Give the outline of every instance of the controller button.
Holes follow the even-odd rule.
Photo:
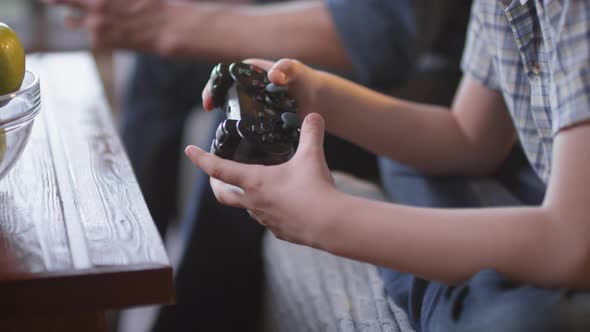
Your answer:
[[[229,66],[225,64],[218,64],[213,70],[211,74],[211,78],[212,84],[211,90],[213,101],[215,107],[219,107],[223,104],[226,97],[227,89],[229,89],[233,81],[229,73]]]
[[[218,125],[215,136],[216,140],[221,141],[223,141],[225,137],[225,131],[223,127],[223,125],[219,126]]]
[[[252,75],[252,70],[250,68],[246,67],[239,67],[238,69],[238,73],[241,75],[249,77]]]
[[[266,106],[265,105],[264,110],[266,113],[267,114],[272,117],[276,116],[276,112],[273,109]]]
[[[223,122],[223,127],[226,133],[229,133],[235,130],[236,128],[236,123],[237,121],[232,119],[228,119]]]
[[[282,111],[294,111],[295,107],[294,101],[286,97],[287,96],[283,93],[279,93],[275,94],[268,93],[264,96],[266,101],[269,105]]]
[[[258,80],[254,79],[256,80],[252,80],[251,84],[253,85],[251,86],[262,89],[266,86],[262,81]]]
[[[268,134],[268,138],[270,142],[270,143],[274,143],[277,137],[276,136],[276,135],[271,132],[271,133]]]
[[[241,62],[237,62],[230,65],[228,70],[232,79],[240,86],[247,90],[249,94],[255,94],[264,88],[267,84],[267,78],[264,70],[260,69],[255,66],[247,64]]]
[[[264,132],[269,132],[271,129],[269,125],[265,122],[261,122],[259,125],[260,129]]]
[[[281,86],[271,83],[267,85],[266,84],[265,90],[270,93],[276,93],[285,92],[289,89],[288,88],[287,86]]]
[[[283,128],[286,129],[293,129],[300,128],[301,124],[301,120],[299,118],[295,113],[290,112],[286,112],[281,114],[281,119],[283,122]]]
[[[222,137],[227,138],[231,137],[236,131],[237,129],[236,127],[237,121],[232,119],[228,119],[223,122],[222,129],[223,133]]]

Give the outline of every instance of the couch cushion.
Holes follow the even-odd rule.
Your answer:
[[[369,264],[335,256],[328,253],[303,246],[296,245],[276,239],[271,233],[265,235],[263,247],[266,281],[264,317],[265,331],[295,332],[306,331],[379,331],[402,332],[412,331],[406,314],[389,299],[384,292],[383,283],[378,275],[375,267]],[[334,174],[335,182],[339,188],[352,194],[374,199],[383,199],[382,192],[376,186],[342,174]]]
[[[376,268],[372,265],[339,257],[307,247],[296,245],[277,239],[268,231],[264,239],[264,250],[266,281],[264,317],[265,331],[315,331],[377,331],[400,332],[412,331],[406,314],[391,301],[385,294],[382,281],[378,275]]]

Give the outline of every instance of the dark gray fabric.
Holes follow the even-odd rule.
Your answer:
[[[358,1],[340,0],[327,0],[326,3],[332,16],[338,34],[354,67],[355,77],[360,83],[371,86],[391,86],[403,81],[408,75],[413,67],[415,50],[413,46],[416,38],[416,28],[413,1],[409,0],[397,1],[369,0]]]
[[[458,71],[464,41],[465,31],[469,16],[471,1],[461,0],[446,2],[419,0],[365,0],[361,1],[339,0],[327,0],[326,4],[332,16],[339,37],[354,67],[354,79],[363,84],[377,89],[389,88],[403,82],[417,70],[422,72],[421,61],[415,60],[426,55],[437,58],[443,64],[445,71]]]

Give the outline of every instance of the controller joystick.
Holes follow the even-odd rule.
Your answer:
[[[233,83],[233,81],[229,73],[229,66],[224,64],[218,64],[213,70],[211,74],[211,78],[212,84],[211,88],[213,99],[214,105],[222,104],[226,97],[226,93],[229,88]]]
[[[215,67],[211,75],[213,103],[215,107],[220,109],[226,113],[227,119],[222,122],[217,129],[216,136],[211,145],[211,151],[220,157],[244,163],[253,164],[273,165],[285,162],[293,156],[298,145],[301,122],[297,115],[296,101],[289,97],[287,87],[272,84],[267,77],[267,72],[260,68],[246,63],[238,62],[230,65],[220,64]]]

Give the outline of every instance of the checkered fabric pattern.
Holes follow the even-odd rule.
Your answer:
[[[532,165],[545,182],[549,179],[554,136],[563,128],[590,119],[590,1],[546,0],[497,0],[475,0],[472,9],[472,13],[462,65],[464,71],[490,88],[501,91],[512,117],[522,145]]]

